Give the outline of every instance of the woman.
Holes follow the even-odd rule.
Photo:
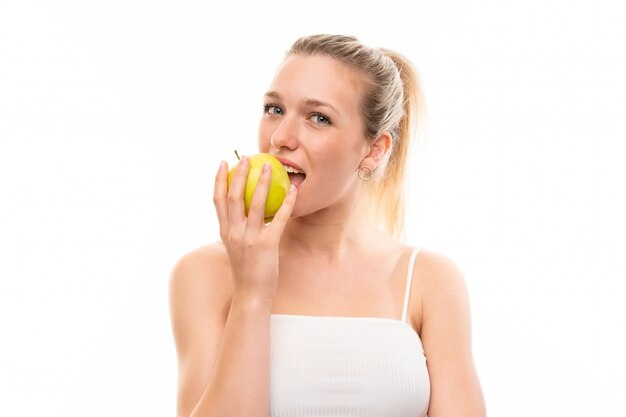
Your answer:
[[[302,38],[295,42],[278,71],[264,99],[264,110],[259,131],[259,151],[272,154],[300,173],[290,174],[291,189],[273,220],[265,225],[263,209],[271,174],[262,173],[247,217],[243,202],[243,188],[250,163],[243,157],[228,188],[226,163],[222,163],[215,177],[214,198],[222,241],[188,253],[173,268],[171,283],[171,316],[179,363],[178,416],[339,416],[432,417],[485,416],[484,402],[472,359],[468,297],[460,270],[443,255],[407,246],[396,238],[402,227],[402,187],[407,149],[418,98],[416,77],[410,63],[392,51],[366,47],[352,37],[323,35]]]

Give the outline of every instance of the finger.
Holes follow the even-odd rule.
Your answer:
[[[248,223],[259,227],[264,225],[265,209],[269,187],[271,180],[271,168],[269,164],[265,163],[262,168],[251,202],[248,214]]]
[[[237,165],[234,172],[231,183],[228,190],[228,214],[229,224],[231,228],[237,224],[241,224],[245,219],[244,195],[247,177],[249,170],[249,157],[243,156]]]
[[[222,161],[215,177],[213,199],[220,227],[220,234],[223,240],[228,230],[228,216],[227,185],[228,164],[226,162]]]
[[[282,233],[286,224],[290,217],[296,202],[297,194],[297,189],[294,185],[290,185],[288,192],[281,206],[268,226],[268,230],[273,234],[280,236]]]

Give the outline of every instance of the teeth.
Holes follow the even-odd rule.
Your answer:
[[[296,169],[290,166],[286,165],[284,165],[285,168],[288,173],[304,174],[304,172]]]

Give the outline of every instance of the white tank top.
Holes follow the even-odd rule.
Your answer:
[[[419,336],[406,321],[413,267],[419,248],[414,248],[409,262],[401,320],[371,317],[340,317],[275,314],[271,315],[270,417],[426,417],[430,396],[430,382],[423,348]]]

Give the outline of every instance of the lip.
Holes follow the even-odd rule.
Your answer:
[[[287,165],[296,169],[304,172],[304,170],[299,166],[293,162],[285,158],[275,156],[283,165]]]
[[[293,162],[285,158],[279,157],[274,155],[283,165],[287,165],[300,171],[304,172],[304,170],[299,166]],[[299,189],[301,185],[305,182],[306,182],[306,172],[305,174],[305,178],[302,183],[296,186]]]

